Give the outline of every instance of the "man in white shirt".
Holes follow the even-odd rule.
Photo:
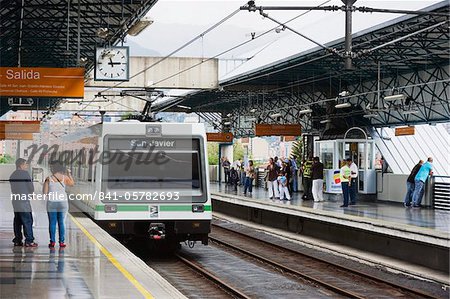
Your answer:
[[[350,205],[354,205],[356,204],[357,184],[358,170],[358,166],[353,162],[351,158],[347,159],[347,160],[350,166],[351,175],[351,179],[350,194]]]

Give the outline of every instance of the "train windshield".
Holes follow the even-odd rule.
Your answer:
[[[191,152],[158,152],[159,157],[151,156],[136,152],[122,152],[122,159],[116,159],[108,164],[107,171],[108,175],[107,184],[108,189],[123,189],[132,190],[136,189],[140,190],[144,189],[151,190],[171,190],[190,189],[199,190],[201,186],[200,165],[199,154],[196,150]]]

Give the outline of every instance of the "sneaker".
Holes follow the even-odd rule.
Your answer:
[[[405,203],[403,204],[405,208],[407,208],[411,207],[411,204],[407,204]]]
[[[60,242],[59,245],[59,247],[63,248],[67,246],[64,242]]]
[[[348,205],[341,205],[340,207],[342,208],[343,207],[348,207]]]
[[[50,248],[54,248],[56,243],[54,242],[50,242],[48,246]]]
[[[23,242],[14,242],[14,246],[21,247],[24,245]]]
[[[34,242],[30,243],[25,243],[25,247],[38,247],[38,244]]]
[[[418,204],[420,205],[413,205],[413,208],[422,208],[422,205]]]

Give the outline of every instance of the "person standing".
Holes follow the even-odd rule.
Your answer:
[[[231,167],[230,174],[230,183],[233,187],[234,191],[237,191],[237,186],[239,182],[239,174],[237,170],[233,167]]]
[[[341,186],[343,194],[343,205],[339,206],[341,207],[348,207],[349,201],[349,194],[350,190],[349,190],[351,183],[351,171],[350,169],[348,160],[343,160],[343,165],[340,170],[340,176]]]
[[[13,223],[14,231],[14,238],[12,241],[15,246],[36,247],[39,245],[34,242],[33,227],[33,221],[32,210],[30,201],[34,193],[34,186],[30,175],[27,170],[29,166],[25,159],[20,158],[15,161],[16,169],[11,175],[9,180],[11,188],[11,197],[14,213],[14,219]],[[23,235],[25,235],[25,245],[23,242]]]
[[[49,222],[49,233],[50,237],[49,248],[54,248],[56,243],[56,227],[58,223],[59,241],[60,248],[66,247],[65,240],[65,220],[68,209],[68,199],[66,191],[66,186],[74,186],[74,181],[69,171],[59,162],[55,162],[50,164],[52,175],[46,178],[43,187],[43,194],[46,195],[47,207],[47,211]]]
[[[280,173],[280,174],[277,179],[278,183],[279,183],[280,199],[283,200],[291,200],[290,194],[288,188],[288,180],[286,176],[286,173],[283,169]]]
[[[433,173],[433,159],[434,158],[430,157],[426,160],[428,161],[422,165],[419,170],[415,177],[415,184],[413,196],[413,207],[417,208],[421,207],[421,203],[424,192],[425,186],[425,182],[427,181],[428,177],[432,175]]]
[[[296,158],[296,156],[293,156],[291,160],[291,164],[292,182],[292,192],[297,192],[298,190],[298,168]]]
[[[355,205],[356,203],[357,187],[358,167],[353,161],[351,158],[348,158],[347,160],[351,173],[351,180],[349,194],[350,192],[350,205]]]
[[[269,165],[267,166],[268,176],[268,181],[269,197],[270,199],[279,198],[279,191],[277,179],[278,177],[278,173],[279,169],[275,162],[273,158],[269,158]]]
[[[312,172],[312,192],[314,200],[314,202],[320,202],[324,201],[323,196],[323,176],[324,166],[322,162],[321,164],[319,157],[314,157],[313,159]]]
[[[407,179],[407,192],[405,196],[404,202],[404,206],[406,207],[410,207],[411,205],[413,195],[415,187],[415,177],[423,164],[423,160],[420,160],[412,169],[410,174]]]
[[[304,193],[302,197],[303,200],[310,200],[313,198],[312,193],[312,170],[311,172],[313,162],[312,160],[312,156],[309,156],[308,160],[303,164],[303,172],[304,186],[305,188]]]
[[[244,189],[244,195],[246,195],[248,189],[250,197],[252,194],[252,190],[253,180],[255,177],[255,171],[252,160],[251,159],[248,163],[248,165],[245,169],[245,173],[246,177]]]
[[[224,157],[222,164],[222,166],[224,169],[225,180],[225,184],[229,184],[230,182],[230,168],[231,164],[228,159],[227,157]]]

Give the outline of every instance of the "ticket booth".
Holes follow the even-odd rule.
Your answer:
[[[340,182],[340,170],[342,161],[348,158],[352,158],[357,165],[359,170],[357,187],[358,193],[367,194],[376,194],[376,184],[375,157],[375,145],[374,140],[368,138],[365,132],[359,128],[353,128],[348,130],[342,139],[328,140],[317,140],[315,143],[315,150],[324,166],[324,172],[325,192],[337,194],[342,192]],[[359,137],[354,134],[350,134],[352,130],[356,130],[362,132]]]

